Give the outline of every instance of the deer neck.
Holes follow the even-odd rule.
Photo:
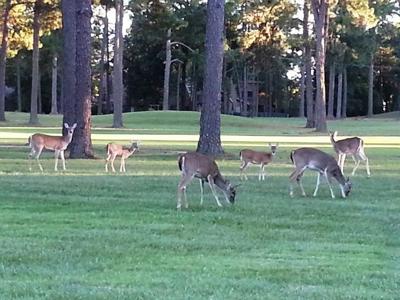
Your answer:
[[[216,184],[220,189],[225,190],[227,190],[228,183],[227,182],[222,176],[221,174],[217,174],[217,175],[214,179],[215,186]]]
[[[69,144],[72,140],[72,136],[73,134],[68,133],[67,135],[63,136],[63,140],[67,143]]]

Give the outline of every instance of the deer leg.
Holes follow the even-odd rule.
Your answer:
[[[342,172],[343,174],[344,172],[344,165],[346,157],[346,154],[341,154],[340,164],[339,165]]]
[[[43,149],[43,147],[39,148],[36,150],[36,155],[35,159],[37,160],[39,167],[41,171],[42,172],[43,172],[43,168],[39,160],[40,155]]]
[[[248,181],[248,178],[245,171],[246,171],[246,170],[249,165],[249,163],[244,161],[243,161],[241,166],[240,167],[240,179],[243,179],[243,175],[246,181],[247,179]]]
[[[352,157],[355,163],[355,165],[352,172],[352,176],[354,176],[356,171],[357,170],[359,166],[361,161],[360,157],[356,154],[354,155],[352,155]]]
[[[320,183],[320,178],[321,174],[322,173],[318,172],[317,183],[316,182],[316,187],[314,191],[313,196],[316,197],[319,187]]]
[[[116,155],[112,155],[111,160],[111,162],[112,172],[116,173],[114,172],[116,172],[114,166],[114,161],[116,157]]]
[[[263,163],[262,168],[262,180],[265,180],[265,174],[266,176],[265,170],[265,166]]]
[[[29,164],[29,171],[32,171],[32,156],[36,153],[33,147],[32,146],[31,151],[28,156]]]
[[[369,162],[368,158],[365,153],[363,148],[361,148],[359,152],[359,155],[362,160],[366,162],[366,169],[368,177],[372,176],[370,174]]]
[[[183,174],[178,185],[177,207],[177,210],[180,210],[182,205],[182,193],[184,197],[184,207],[187,208],[188,208],[188,204],[186,196],[186,187],[188,183],[192,180],[192,177],[185,177]]]
[[[200,186],[201,196],[200,205],[203,205],[203,201],[204,189],[204,181],[205,180],[201,179],[198,181],[200,182]]]
[[[123,155],[121,158],[120,171],[120,172],[124,172],[125,170],[125,163]]]
[[[106,164],[105,167],[107,173],[108,171],[108,163],[110,162],[111,154],[108,154],[106,160]]]
[[[55,150],[55,166],[54,170],[57,171],[58,171],[58,159],[60,154],[60,150]]]
[[[222,207],[222,205],[219,201],[217,194],[214,187],[214,181],[211,175],[210,175],[207,177],[209,185],[214,196],[216,200],[218,206],[221,207]]]
[[[324,171],[324,176],[326,180],[329,187],[331,194],[331,196],[334,200],[335,196],[334,193],[332,189],[330,177],[328,175],[327,170]]]
[[[60,153],[60,157],[62,161],[63,166],[63,170],[66,171],[66,167],[64,154],[64,150],[61,150]]]
[[[296,179],[296,181],[300,187],[302,192],[302,196],[306,196],[302,183],[301,179],[306,168],[301,169],[303,170],[297,170],[297,169],[294,171],[292,173],[289,177],[290,179],[290,196],[293,197],[293,183]]]

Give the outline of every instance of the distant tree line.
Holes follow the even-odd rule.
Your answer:
[[[225,4],[224,43],[221,95],[221,112],[246,116],[306,116],[308,127],[326,130],[326,119],[391,112],[400,108],[400,33],[398,17],[400,13],[399,1],[381,0],[377,1],[359,0],[337,1],[333,4],[327,0],[282,1],[266,0],[226,0]],[[127,1],[98,0],[89,3],[92,12],[90,62],[91,91],[89,108],[93,114],[114,113],[113,127],[123,126],[122,112],[163,108],[167,43],[169,30],[171,60],[168,83],[168,110],[200,110],[202,106],[203,79],[205,64],[205,41],[207,4],[202,1],[143,0]],[[71,62],[66,60],[62,31],[62,6],[60,0],[0,0],[0,12],[2,16],[0,27],[0,120],[4,120],[4,110],[30,112],[32,124],[39,122],[37,113],[62,113],[67,109],[63,100],[70,87],[63,86],[64,67]],[[122,25],[130,23],[126,36],[122,36]],[[68,2],[81,3],[77,0]]]

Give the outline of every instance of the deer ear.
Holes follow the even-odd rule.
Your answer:
[[[77,127],[77,123],[74,123],[72,127],[74,129]]]
[[[64,123],[64,127],[66,128],[70,128],[69,127],[68,123]]]

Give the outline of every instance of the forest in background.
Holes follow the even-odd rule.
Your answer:
[[[120,25],[114,16],[123,13],[120,22],[131,23],[123,40],[123,89],[123,111],[139,111],[156,109],[189,110],[199,110],[201,106],[201,96],[204,68],[206,12],[207,7],[205,1],[126,1],[118,13],[114,6],[121,1],[101,1],[92,2],[91,63],[92,69],[92,114],[112,113],[114,109],[112,87],[116,61],[113,56],[116,51],[115,34]],[[308,116],[307,107],[314,109],[318,76],[316,70],[316,24],[311,0],[299,1],[254,1],[230,0],[225,2],[225,37],[221,112],[246,116]],[[400,11],[400,2],[387,0],[369,1],[360,0],[344,1],[329,1],[327,30],[324,84],[327,117],[331,119],[349,116],[369,115],[399,110],[400,106],[399,74],[400,70],[400,32],[398,18]],[[62,64],[63,60],[62,41],[61,2],[57,0],[1,0],[0,5],[3,17],[8,1],[11,5],[8,22],[8,45],[5,77],[6,87],[5,110],[30,112],[32,108],[32,97],[37,97],[37,113],[63,113]],[[169,51],[170,58],[167,86],[165,67]],[[37,73],[33,68],[33,62],[38,58]],[[4,25],[2,21],[0,37],[4,35]],[[32,85],[38,94],[32,96]],[[38,51],[35,51],[35,36]]]

